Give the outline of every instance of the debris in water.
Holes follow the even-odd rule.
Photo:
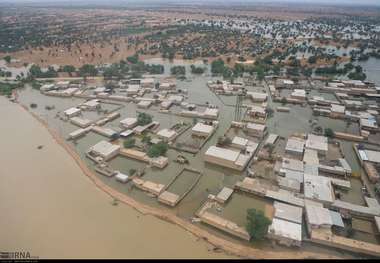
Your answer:
[[[38,149],[42,149],[43,147],[43,145],[40,145],[36,148]]]
[[[119,205],[118,204],[118,199],[113,199],[112,205],[115,206]]]

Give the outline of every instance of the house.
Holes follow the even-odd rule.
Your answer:
[[[137,95],[140,89],[140,85],[133,84],[129,84],[127,90],[126,88],[126,92],[127,96],[130,96]]]
[[[177,135],[176,131],[168,129],[165,128],[165,129],[160,130],[157,134],[158,137],[163,139],[165,141],[170,141],[175,139],[178,134]]]
[[[276,218],[274,218],[271,224],[268,228],[268,232],[267,236],[272,239],[277,240],[278,243],[287,246],[296,246],[300,247],[301,246],[302,238],[302,228],[301,224],[299,224],[284,220]]]
[[[286,190],[295,192],[299,193],[301,190],[301,184],[298,180],[286,177],[277,176],[277,181],[280,188]]]
[[[274,145],[276,142],[278,138],[278,135],[276,134],[272,134],[273,133],[269,134],[269,135],[265,142],[265,145]]]
[[[247,146],[249,141],[247,141],[249,140],[241,137],[235,136],[232,141],[231,146],[237,148],[241,150],[245,150]]]
[[[173,103],[178,105],[181,104],[181,103],[184,99],[184,97],[180,95],[172,95],[170,96],[166,99],[173,102]]]
[[[340,214],[334,211],[324,208],[322,204],[307,200],[305,200],[305,212],[306,216],[305,216],[307,228],[309,235],[315,229],[325,229],[330,230],[332,226],[344,227],[344,223]]]
[[[152,101],[148,100],[141,100],[137,105],[138,108],[142,108],[146,109],[150,107],[152,105]]]
[[[324,204],[330,204],[334,202],[335,198],[334,191],[331,182],[330,178],[322,176],[313,176],[315,175],[304,174],[304,194],[305,198],[311,200],[320,202]]]
[[[251,99],[254,102],[265,102],[267,99],[267,95],[266,93],[254,92],[247,92],[247,94]]]
[[[82,128],[85,128],[91,125],[93,121],[91,121],[91,120],[78,117],[72,117],[71,119],[70,117],[70,122]]]
[[[231,196],[233,192],[233,189],[227,187],[223,187],[223,188],[218,194],[215,199],[216,201],[220,203],[224,203],[227,202],[227,201]]]
[[[110,143],[106,141],[101,141],[99,142],[90,148],[89,152],[94,155],[102,157],[104,160],[108,160],[114,157],[118,154],[119,154],[120,148],[121,148],[120,145],[115,145]]]
[[[378,126],[375,118],[373,117],[369,119],[361,118],[359,123],[360,125],[360,129],[362,129],[370,131],[375,131],[375,133],[378,129]]]
[[[252,155],[248,155],[242,154],[240,152],[215,146],[210,146],[206,152],[204,157],[205,161],[211,163],[226,167],[237,170],[242,171],[246,166]]]
[[[89,110],[94,110],[100,108],[100,103],[98,99],[95,99],[87,101],[81,105],[83,106],[83,107]]]
[[[297,137],[292,137],[288,139],[287,144],[284,152],[295,155],[302,158],[304,150],[305,140],[302,139]]]
[[[315,150],[307,148],[304,152],[303,161],[305,164],[318,165],[319,165],[319,163],[318,152]]]
[[[219,110],[216,108],[208,108],[203,112],[202,116],[205,118],[213,119],[217,119],[219,115]]]
[[[305,144],[305,148],[309,149],[316,150],[320,156],[324,156],[327,154],[328,148],[328,141],[327,137],[323,136],[319,136],[312,134],[308,134],[307,139]]]
[[[345,107],[344,105],[332,104],[331,105],[331,117],[335,118],[340,117],[344,117],[345,113]]]
[[[295,90],[291,93],[291,97],[295,99],[302,100],[302,101],[306,100],[306,91],[302,89],[293,89]]]
[[[170,108],[173,104],[173,101],[171,100],[166,100],[162,101],[160,105],[161,109],[165,109],[166,110]]]
[[[137,118],[126,118],[120,121],[120,125],[125,128],[130,129],[134,128],[137,124]]]
[[[199,122],[192,128],[192,134],[196,136],[203,137],[208,137],[214,131],[214,127],[211,125],[209,125]]]
[[[112,137],[118,134],[117,132],[110,128],[98,126],[93,126],[91,129],[92,131],[104,136],[107,137],[111,138]]]
[[[266,116],[266,109],[264,107],[256,106],[250,106],[250,110],[248,112],[249,115],[253,117],[260,117],[265,118]]]
[[[277,201],[276,202],[275,200],[273,205],[275,210],[274,217],[280,219],[299,224],[302,224],[303,218],[303,208],[301,207],[296,206]]]
[[[254,123],[247,123],[246,128],[247,132],[251,135],[255,137],[263,138],[265,136],[267,129],[266,125]]]
[[[70,108],[64,111],[65,116],[69,117],[69,118],[79,115],[81,112],[81,110],[75,107],[71,107],[73,108]]]

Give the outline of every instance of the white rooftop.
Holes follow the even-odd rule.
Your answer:
[[[323,136],[320,136],[312,134],[308,134],[308,135],[305,146],[307,148],[316,150],[320,151],[324,151],[327,152],[328,150],[328,141],[327,137]]]
[[[120,149],[120,147],[121,146],[112,144],[106,141],[101,141],[99,142],[90,148],[90,150],[95,152],[98,154],[105,156],[107,156]]]
[[[71,107],[73,108],[70,108],[64,111],[64,114],[69,115],[70,115],[80,112],[81,110],[75,107]]]
[[[296,152],[299,153],[303,153],[305,142],[303,139],[295,137],[292,137],[288,139],[286,147],[286,151]]]
[[[331,183],[331,181],[329,178],[321,176],[315,176],[307,174],[304,174],[304,192],[305,198],[308,198],[313,200],[317,200],[331,203],[335,200],[333,190]]]
[[[171,138],[176,135],[176,132],[173,130],[171,130],[166,128],[161,130],[156,134],[159,136],[170,139]]]
[[[275,211],[274,217],[296,223],[301,224],[302,224],[302,213],[303,209],[301,207],[295,206],[280,202],[276,201],[274,201],[274,205]]]
[[[205,123],[198,122],[192,129],[193,132],[197,132],[209,134],[213,131],[214,127],[213,126],[204,124]]]
[[[243,138],[241,137],[235,136],[232,141],[232,144],[235,144],[241,146],[246,146],[248,143],[248,139]]]
[[[274,218],[271,225],[269,226],[268,231],[270,233],[277,236],[301,242],[302,240],[302,228],[301,224],[299,224],[276,218]]]
[[[265,125],[256,123],[247,123],[247,129],[262,131],[264,131],[266,127]]]
[[[119,122],[123,125],[128,127],[136,124],[137,122],[137,118],[126,118],[122,120]]]
[[[306,216],[309,223],[313,225],[320,226],[324,225],[331,226],[333,225],[332,219],[329,210],[325,208],[322,206],[318,206],[308,202],[305,202]]]
[[[207,155],[212,156],[217,158],[235,162],[238,158],[240,154],[239,152],[215,146],[210,146],[208,150],[206,151],[205,155]]]
[[[296,160],[295,159],[283,158],[282,163],[282,167],[283,169],[287,169],[297,171],[303,172],[304,170],[304,165],[302,161]]]

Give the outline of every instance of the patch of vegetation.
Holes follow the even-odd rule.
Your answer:
[[[169,70],[171,70],[171,74],[174,75],[184,75],[186,74],[186,70],[185,66],[174,66]]]
[[[148,124],[152,122],[152,116],[146,113],[142,112],[143,113],[138,113],[137,120],[137,124],[141,126],[147,125]]]
[[[147,153],[149,157],[153,158],[165,155],[168,149],[168,144],[164,142],[160,142],[156,144],[150,146]]]
[[[262,240],[268,232],[268,228],[271,223],[270,219],[267,218],[262,211],[253,208],[247,210],[247,220],[246,229],[250,236],[252,240]]]
[[[325,136],[330,138],[334,137],[334,131],[330,128],[326,128],[324,132],[324,134]]]
[[[197,67],[194,65],[189,66],[191,67],[191,73],[196,74],[203,74],[205,70],[203,67]]]

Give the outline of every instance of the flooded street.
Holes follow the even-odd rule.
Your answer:
[[[18,105],[11,103],[4,97],[0,97],[0,107],[2,114],[2,135],[0,139],[0,154],[1,158],[0,173],[0,208],[2,212],[0,219],[0,248],[4,251],[27,251],[33,256],[44,258],[165,258],[223,258],[230,257],[222,253],[214,253],[207,250],[211,247],[177,226],[149,216],[144,216],[128,206],[121,204],[113,207],[111,198],[95,187],[91,181],[86,177],[68,154],[55,142],[46,129]],[[43,149],[36,149],[41,144]]]

